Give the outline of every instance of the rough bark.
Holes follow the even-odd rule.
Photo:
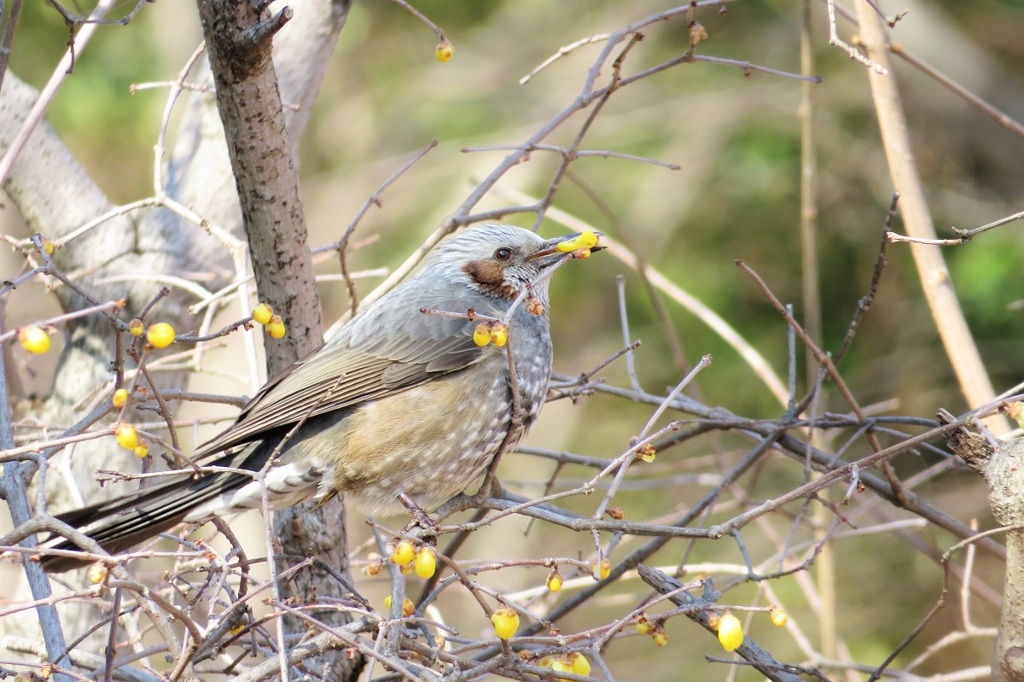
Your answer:
[[[288,323],[287,341],[267,346],[268,375],[275,375],[293,362],[317,349],[322,341],[320,306],[308,243],[295,163],[285,128],[285,116],[271,52],[272,37],[293,16],[287,7],[274,14],[231,0],[200,0],[199,7],[220,111],[241,206],[243,227],[247,236],[260,299],[271,304]],[[298,574],[288,588],[302,603],[320,597],[344,598],[347,592],[343,583],[333,580],[324,566],[347,574],[343,508],[339,500],[323,507],[307,505],[275,514],[274,529],[285,561],[309,555],[319,560],[318,566]],[[346,679],[357,676],[362,663],[339,652],[328,652],[312,668],[325,671],[325,679]],[[340,611],[327,611],[318,617],[333,628],[348,622]],[[309,629],[302,620],[286,620],[288,631],[302,633]]]
[[[129,311],[137,311],[163,286],[147,278],[97,285],[106,274],[206,272],[219,276],[223,284],[231,266],[222,245],[202,230],[163,210],[151,210],[114,218],[54,254],[55,263],[66,272],[79,272],[75,279],[101,299],[128,297]],[[60,238],[114,207],[48,125],[39,124],[2,188],[33,229],[53,238]],[[166,194],[228,232],[240,233],[241,215],[215,98],[199,93],[190,98],[167,169]],[[348,0],[298,0],[292,3],[295,19],[281,32],[274,58],[281,66],[281,90],[286,101],[301,108],[284,112],[288,127],[287,149],[290,158],[303,131],[349,5]],[[71,424],[80,417],[82,399],[109,378],[114,345],[111,326],[99,317],[88,317],[68,327],[66,348],[52,393],[32,415],[47,424]],[[7,72],[0,95],[0,153],[6,150],[36,98],[36,91]],[[87,500],[112,494],[96,485],[92,472],[110,465],[110,442],[105,440],[82,443],[73,448],[75,481]],[[74,506],[58,471],[70,469],[71,448],[64,450],[51,462],[48,499],[52,511]],[[160,302],[160,317],[183,330],[195,325],[186,310],[192,299],[176,292]],[[90,608],[79,607],[61,612],[66,629],[74,635],[96,620]],[[23,618],[5,617],[4,633],[37,637],[38,622],[30,611]],[[63,306],[70,311],[83,305],[67,289],[56,290]],[[184,387],[186,375],[162,375],[166,386]],[[331,544],[342,554],[344,544],[336,533]],[[202,72],[189,80],[203,82]],[[311,343],[320,338],[310,333]]]
[[[291,331],[281,342],[268,345],[266,351],[269,374],[276,374],[301,357],[316,349],[321,343],[320,307],[309,250],[297,175],[285,127],[285,118],[272,57],[272,37],[293,15],[287,6],[274,15],[251,4],[214,0],[202,0],[199,5],[207,51],[214,78],[219,112],[225,129],[228,151],[242,212],[242,224],[247,236],[260,297],[284,317]]]
[[[1024,439],[1000,442],[994,455],[986,468],[985,477],[989,487],[989,501],[996,521],[1009,529],[1006,535],[1007,560],[1004,580],[1003,609],[992,660],[993,678],[996,682],[1018,681],[1024,679]]]
[[[973,469],[983,476],[988,486],[990,504],[995,520],[1006,529],[1006,563],[1002,612],[992,659],[992,681],[997,682],[1012,682],[1024,679],[1024,438],[990,441],[985,436],[959,428],[948,436],[949,447]],[[939,419],[948,423],[953,417],[947,412],[940,412]]]

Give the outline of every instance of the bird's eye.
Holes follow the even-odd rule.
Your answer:
[[[499,261],[507,261],[512,258],[513,253],[511,248],[505,247],[501,247],[496,250],[494,254],[494,258]]]

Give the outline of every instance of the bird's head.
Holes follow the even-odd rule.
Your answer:
[[[601,250],[595,245],[601,233],[577,233],[546,240],[525,229],[509,225],[489,223],[468,229],[448,238],[435,248],[426,265],[426,269],[445,268],[447,277],[458,279],[485,295],[510,301],[515,299],[527,285],[531,285],[533,293],[542,299],[546,299],[549,278],[542,276],[545,269],[569,257],[569,253],[580,249]]]

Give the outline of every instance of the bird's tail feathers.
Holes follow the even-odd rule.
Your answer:
[[[239,473],[220,472],[203,475],[197,478],[190,472],[175,477],[169,481],[131,492],[115,498],[57,515],[58,519],[79,530],[97,542],[103,549],[112,554],[121,552],[180,523],[193,511],[208,501],[252,482],[252,477]],[[87,565],[89,561],[66,556],[43,555],[40,563],[47,572],[61,572]],[[54,537],[43,544],[43,549],[78,550],[78,545],[62,537]],[[230,453],[211,463],[214,466],[238,466],[239,453]],[[253,451],[245,459],[250,460],[257,452]]]

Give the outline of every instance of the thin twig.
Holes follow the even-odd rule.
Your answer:
[[[51,103],[64,81],[70,74],[74,63],[76,50],[81,51],[90,40],[104,17],[117,4],[117,0],[101,0],[81,27],[75,34],[71,45],[54,70],[49,80],[40,93],[17,133],[0,161],[0,188],[6,184],[16,160],[20,155],[36,127],[42,120]]]
[[[857,308],[848,326],[846,335],[833,356],[835,363],[839,363],[851,345],[854,337],[861,322],[878,294],[882,273],[887,264],[886,255],[886,250],[888,239],[892,232],[892,225],[896,215],[899,197],[899,192],[894,192],[889,211],[886,218],[878,253],[875,262],[867,293],[858,300]]]
[[[388,178],[368,197],[351,222],[336,246],[340,263],[340,267],[349,296],[350,306],[350,313],[353,317],[358,312],[358,298],[352,276],[348,269],[347,258],[347,248],[350,240],[360,222],[371,206],[381,206],[380,198],[383,192],[429,152],[438,145],[436,138],[399,168]],[[416,11],[409,7],[410,11]]]

